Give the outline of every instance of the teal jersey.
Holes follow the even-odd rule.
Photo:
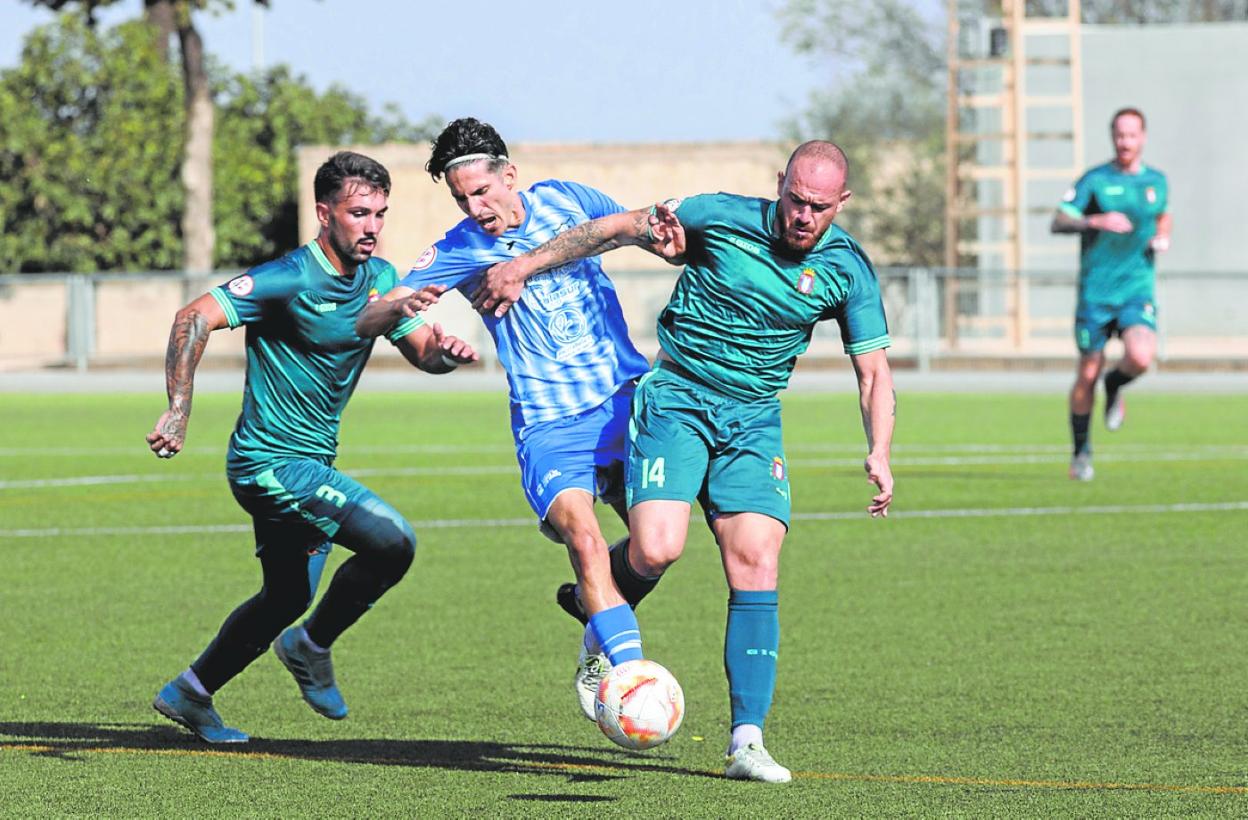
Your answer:
[[[357,337],[353,324],[367,305],[397,285],[397,272],[388,261],[370,258],[349,277],[337,274],[315,240],[276,260],[260,265],[209,292],[225,312],[230,328],[246,325],[247,371],[242,410],[229,444],[227,471],[231,477],[250,475],[290,458],[310,458],[331,466],[335,457],[340,418],[372,350],[374,340]],[[389,335],[393,342],[425,323],[418,317],[402,321]]]
[[[890,346],[890,341],[877,278],[866,252],[844,231],[833,223],[811,252],[794,256],[781,241],[775,229],[776,202],[721,193],[694,196],[682,201],[676,211],[687,238],[686,265],[658,322],[659,343],[671,358],[695,376],[730,396],[745,400],[773,396],[786,387],[798,356],[808,348],[815,323],[826,318],[838,320],[845,352],[857,355]]]
[[[1148,245],[1156,232],[1157,219],[1167,211],[1168,191],[1166,177],[1159,171],[1145,166],[1136,174],[1124,173],[1112,161],[1095,167],[1086,172],[1066,194],[1060,206],[1062,211],[1078,219],[1100,213],[1121,212],[1131,221],[1134,229],[1125,235],[1102,231],[1085,231],[1081,238],[1079,301],[1085,304],[1119,305],[1134,300],[1153,301],[1155,286],[1154,253]]]

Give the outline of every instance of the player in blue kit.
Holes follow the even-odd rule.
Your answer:
[[[1120,428],[1126,414],[1121,389],[1148,369],[1156,351],[1155,254],[1169,249],[1172,221],[1168,209],[1168,182],[1161,172],[1142,163],[1141,156],[1146,140],[1145,118],[1139,109],[1123,108],[1110,119],[1115,159],[1088,170],[1067,193],[1050,226],[1054,233],[1079,233],[1081,240],[1079,290],[1074,330],[1080,357],[1075,381],[1069,396],[1070,422],[1074,447],[1069,473],[1071,479],[1086,481],[1094,477],[1089,429],[1096,385],[1105,363],[1104,347],[1111,335],[1120,335],[1125,350],[1122,359],[1105,377],[1105,425],[1111,432]]]
[[[375,339],[357,337],[353,326],[358,315],[398,280],[392,264],[373,256],[387,209],[391,177],[382,165],[360,154],[340,151],[319,168],[315,178],[316,213],[321,227],[315,240],[274,261],[260,265],[199,297],[177,312],[165,357],[169,406],[146,439],[153,453],[170,459],[184,448],[191,409],[194,375],[211,331],[246,325],[247,372],[242,411],[228,445],[227,476],[235,499],[252,517],[263,582],[261,590],[229,615],[215,638],[189,668],[162,688],[153,702],[154,708],[209,743],[243,743],[249,736],[225,725],[213,706],[212,695],[272,645],[313,710],[330,719],[346,718],[347,708],[335,682],[330,650],[332,643],[405,574],[414,557],[416,535],[401,515],[364,486],[334,468],[340,418],[370,355]],[[412,365],[439,374],[478,357],[469,345],[413,315],[397,325],[388,335]],[[310,605],[333,542],[355,553],[337,571],[319,604],[302,625],[290,626]]]
[[[609,215],[566,232],[540,248],[490,270],[477,300],[481,307],[505,317],[541,272],[627,244],[670,243],[686,264],[658,321],[659,357],[635,391],[626,482],[635,567],[649,576],[659,577],[684,551],[692,503],[697,498],[718,544],[729,589],[724,659],[731,704],[731,732],[725,764],[727,778],[787,783],[792,773],[774,760],[763,745],[763,727],[774,694],[779,642],[778,590],[779,556],[791,513],[790,486],[782,442],[779,394],[787,385],[798,356],[807,349],[816,322],[835,319],[856,374],[868,451],[863,468],[878,491],[867,508],[872,517],[886,515],[893,497],[890,451],[896,403],[885,350],[891,343],[876,274],[863,248],[832,221],[849,198],[847,161],[839,146],[814,140],[798,147],[779,176],[776,201],[720,193],[695,196],[631,212]]]
[[[547,536],[565,545],[578,582],[580,604],[565,597],[561,604],[587,622],[575,682],[582,713],[591,720],[597,684],[612,664],[641,657],[640,633],[632,610],[656,582],[633,567],[627,537],[609,550],[593,510],[595,497],[611,505],[625,522],[622,479],[626,429],[635,380],[648,369],[648,362],[631,343],[615,288],[595,259],[553,270],[534,281],[506,318],[483,317],[508,378],[513,432],[525,495]],[[425,251],[399,286],[361,315],[356,331],[363,336],[382,334],[421,307],[429,296],[454,287],[466,295],[474,293],[486,268],[538,246],[574,226],[624,209],[601,192],[572,182],[547,180],[517,191],[517,169],[507,156],[507,147],[494,128],[469,117],[452,121],[435,140],[427,169],[435,181],[442,177],[466,218]],[[662,257],[662,247],[647,247]]]

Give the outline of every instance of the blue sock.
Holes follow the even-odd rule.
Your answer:
[[[771,705],[776,679],[776,663],[779,640],[778,595],[777,590],[755,591],[730,590],[725,641],[724,663],[729,685],[732,727],[750,723],[761,728]]]
[[[624,662],[643,659],[640,631],[634,612],[626,603],[595,613],[589,619],[589,626],[613,666]]]

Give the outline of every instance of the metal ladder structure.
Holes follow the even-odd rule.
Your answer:
[[[945,264],[948,269],[972,267],[985,271],[1005,271],[1009,281],[1007,310],[1013,347],[1024,347],[1029,334],[1026,268],[1051,268],[1069,261],[1068,244],[1047,242],[1029,235],[1028,222],[1032,218],[1033,235],[1040,218],[1047,222],[1057,203],[1053,190],[1059,193],[1083,171],[1083,106],[1080,37],[1080,0],[1065,0],[1065,15],[1028,16],[1026,0],[948,0],[948,102],[946,124],[947,176],[945,226]],[[952,348],[958,348],[959,284],[953,276],[947,279],[944,296],[944,326]]]

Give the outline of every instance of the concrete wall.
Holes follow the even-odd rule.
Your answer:
[[[1084,27],[1085,160],[1090,164],[1113,155],[1107,127],[1113,112],[1126,104],[1140,108],[1147,116],[1149,137],[1143,160],[1166,173],[1170,184],[1170,206],[1174,221],[1173,245],[1160,262],[1169,271],[1248,271],[1248,244],[1243,240],[1244,210],[1248,193],[1248,154],[1243,147],[1248,128],[1248,23],[1135,27],[1093,26]]]

